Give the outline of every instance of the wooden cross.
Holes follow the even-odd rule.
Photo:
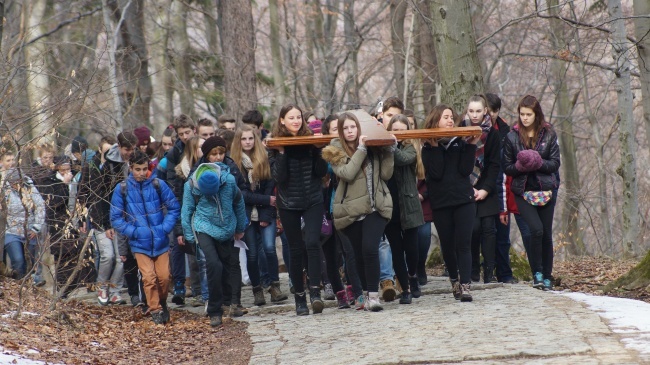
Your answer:
[[[359,119],[362,135],[366,135],[365,145],[370,146],[383,146],[393,144],[393,139],[391,135],[395,135],[398,140],[411,139],[425,139],[447,137],[463,137],[480,135],[482,131],[480,127],[435,128],[431,129],[421,129],[401,131],[386,131],[381,123],[380,123],[364,110],[358,109],[349,111]],[[309,136],[275,137],[267,139],[267,147],[271,148],[281,146],[307,145],[319,145],[328,144],[333,138],[337,138],[339,135],[313,135]]]

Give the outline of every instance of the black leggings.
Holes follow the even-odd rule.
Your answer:
[[[472,257],[472,274],[476,275],[480,275],[480,256],[482,252],[484,263],[484,279],[489,278],[485,273],[493,273],[496,263],[496,226],[495,224],[498,217],[494,215],[484,217],[475,217],[474,222],[471,247]]]
[[[323,277],[323,283],[325,284],[330,283],[334,291],[337,292],[345,289],[343,285],[339,271],[337,243],[336,234],[329,236],[322,245],[323,258],[322,262],[324,266],[322,267]]]
[[[545,279],[552,279],[553,260],[554,256],[553,249],[552,230],[554,211],[556,200],[556,191],[554,191],[552,199],[544,206],[534,206],[529,204],[520,196],[515,196],[515,201],[521,217],[525,220],[529,228],[531,236],[530,241],[526,248],[528,258],[532,273],[541,272]]]
[[[393,267],[397,278],[403,290],[409,292],[409,276],[416,276],[418,260],[418,227],[402,230],[401,225],[399,221],[395,222],[391,221],[387,225],[385,229],[385,233],[391,248]]]
[[[473,223],[476,212],[476,206],[474,202],[466,204],[439,209],[433,211],[433,221],[438,232],[443,258],[449,272],[450,279],[457,280],[460,274],[460,282],[468,285],[471,281],[471,243]]]
[[[379,243],[385,227],[387,223],[386,219],[380,216],[379,212],[373,212],[360,221],[356,221],[339,232],[350,242],[353,247],[357,270],[361,283],[362,289],[371,292],[378,292],[380,271],[379,260]]]
[[[205,257],[209,296],[207,310],[209,316],[221,315],[223,313],[222,306],[229,301],[232,304],[239,304],[239,295],[237,293],[237,287],[241,293],[241,274],[235,275],[229,270],[235,261],[239,264],[239,249],[235,247],[232,240],[224,242],[218,241],[209,235],[204,233],[199,232],[196,238],[201,249]],[[224,284],[224,278],[229,282],[230,289],[228,293],[224,290],[229,286]]]
[[[296,293],[302,293],[305,289],[303,283],[303,252],[306,248],[308,267],[309,285],[313,287],[320,286],[321,278],[320,239],[320,235],[324,209],[323,204],[317,204],[305,210],[292,210],[280,209],[279,214],[290,248],[290,277]],[[304,241],[301,226],[301,216],[304,220],[305,225],[304,232]]]

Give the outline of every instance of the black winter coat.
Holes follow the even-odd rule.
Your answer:
[[[426,142],[422,150],[422,158],[426,173],[426,181],[432,210],[452,207],[474,202],[474,191],[469,178],[470,174],[472,173],[475,159],[476,145],[469,144],[457,137],[446,149],[440,145],[436,148]]]
[[[477,217],[485,217],[499,214],[499,200],[497,192],[497,183],[500,167],[501,142],[499,132],[495,128],[491,128],[487,136],[484,147],[484,153],[483,168],[480,176],[474,187],[477,190],[485,190],[489,193],[484,200],[477,202]]]
[[[178,201],[182,202],[185,179],[177,176],[176,167],[182,160],[185,145],[179,138],[168,152],[166,156],[167,158],[167,165],[166,176],[160,176],[160,178],[168,183],[171,187]]]
[[[285,148],[285,154],[274,152],[275,161],[271,166],[271,173],[277,185],[277,205],[279,209],[294,210],[305,210],[317,204],[323,204],[322,182],[321,179],[327,174],[327,163],[321,158],[321,149],[311,146],[291,146]]]
[[[540,134],[535,148],[543,160],[543,164],[537,171],[531,172],[521,172],[517,170],[515,166],[519,152],[526,149],[520,139],[518,130],[514,128],[509,132],[505,140],[502,163],[505,174],[513,177],[511,188],[512,192],[517,195],[522,195],[526,191],[539,191],[554,190],[559,187],[559,182],[556,176],[560,166],[560,152],[556,134],[552,127],[547,124]]]
[[[270,205],[270,197],[274,195],[275,182],[272,178],[260,181],[258,188],[253,191],[249,180],[247,171],[243,170],[241,175],[242,175],[245,182],[245,189],[242,189],[242,194],[244,198],[247,217],[250,221],[253,206],[256,206],[258,213],[258,222],[271,222],[275,220],[277,211],[276,207]],[[268,163],[272,163],[271,158]]]
[[[56,172],[51,172],[48,176],[41,179],[41,185],[39,189],[45,203],[46,211],[46,221],[51,235],[55,235],[57,231],[62,230],[64,225],[69,217],[68,209],[69,193],[69,186],[62,181],[56,178]]]

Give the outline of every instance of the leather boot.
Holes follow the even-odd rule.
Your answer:
[[[318,314],[323,312],[324,307],[324,303],[321,298],[320,287],[310,287],[310,299],[312,306],[312,310],[314,314]]]
[[[254,305],[259,306],[265,305],[266,303],[264,295],[263,289],[261,286],[257,286],[252,288],[254,296]]]
[[[296,313],[298,316],[309,315],[309,309],[306,302],[306,294],[304,291],[300,293],[296,293],[294,296],[296,308]]]
[[[268,290],[268,291],[271,295],[271,302],[278,302],[283,301],[288,299],[288,296],[281,291],[280,286],[280,282],[278,281],[273,281],[275,282],[271,282],[271,284]]]

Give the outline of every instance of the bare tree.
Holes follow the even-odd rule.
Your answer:
[[[472,21],[469,12],[469,0],[431,0],[432,32],[435,38],[436,54],[442,88],[441,101],[453,106],[458,112],[462,112],[466,102],[471,95],[483,91],[483,78],[478,56]]]
[[[256,108],[257,103],[256,84],[255,49],[254,29],[251,4],[250,0],[218,0],[217,10],[219,17],[219,30],[221,41],[222,57],[224,68],[224,90],[226,105],[226,111],[239,120],[245,111]]]
[[[407,8],[408,8],[406,0],[390,0],[390,17],[389,21],[390,27],[391,42],[393,66],[393,78],[396,87],[389,91],[390,95],[396,95],[401,96],[405,89],[405,76],[404,72],[406,44],[404,40],[404,25]]]
[[[637,17],[634,20],[635,35],[637,39],[636,47],[637,51],[637,60],[640,77],[643,109],[643,113],[646,135],[646,140],[650,142],[650,19],[642,17],[650,14],[650,2],[646,0],[633,0],[634,15]]]
[[[269,0],[269,7],[270,29],[270,43],[273,71],[273,77],[276,94],[275,101],[275,105],[283,105],[287,96],[286,91],[284,71],[282,67],[283,63],[282,57],[280,29],[281,25],[278,8],[278,0]]]
[[[187,31],[187,26],[188,8],[185,3],[178,1],[172,1],[171,7],[170,18],[171,31],[173,43],[173,51],[171,59],[175,67],[176,90],[179,96],[181,113],[189,115],[193,118],[196,118],[192,80],[192,64],[190,43]]]

